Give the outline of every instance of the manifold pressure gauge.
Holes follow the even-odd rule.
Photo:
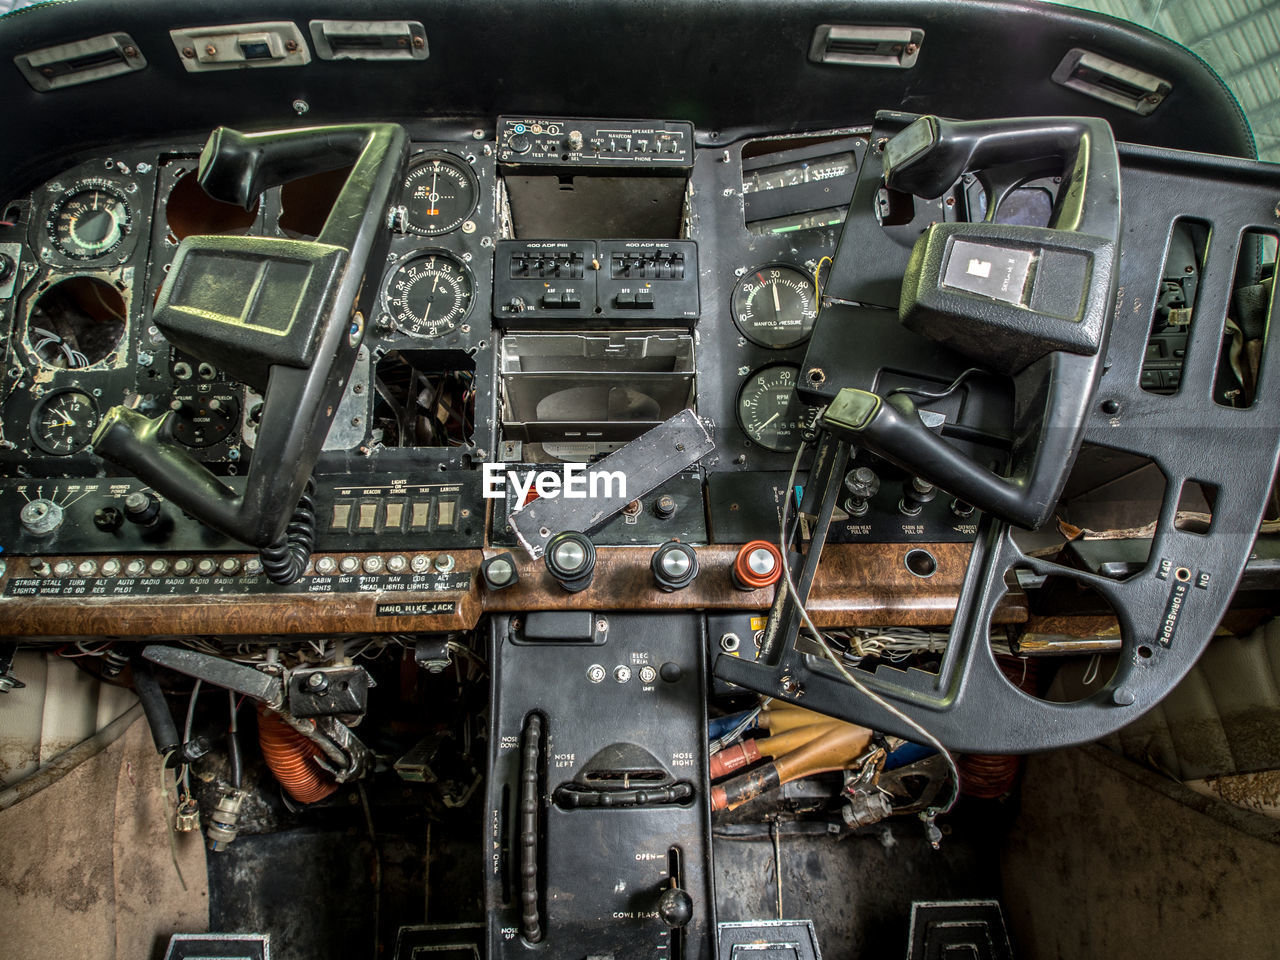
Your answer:
[[[415,158],[414,163],[406,177],[404,188],[404,225],[407,230],[420,235],[434,236],[450,232],[463,224],[476,208],[479,196],[478,180],[466,162],[446,153],[430,153]]]
[[[803,403],[796,394],[798,367],[792,364],[775,364],[755,370],[745,381],[738,395],[737,414],[740,425],[751,440],[765,449],[778,452],[793,452],[799,448],[804,428],[814,409]]]
[[[432,339],[444,336],[454,331],[470,311],[474,293],[474,285],[470,272],[462,262],[445,253],[433,252],[412,256],[396,267],[388,281],[384,298],[386,311],[396,330],[410,336]]]
[[[779,264],[764,266],[742,277],[735,288],[732,298],[733,318],[743,336],[753,343],[771,349],[784,349],[803,343],[811,334],[819,310],[813,280],[796,268]]]
[[[131,226],[131,212],[124,192],[112,182],[104,180],[80,181],[59,197],[50,209],[46,223],[48,234],[58,250],[68,257],[79,260],[92,260],[110,253],[123,242]]]

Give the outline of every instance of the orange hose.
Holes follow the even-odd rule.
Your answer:
[[[757,747],[756,741],[749,739],[741,743],[728,746],[711,756],[709,763],[709,775],[712,780],[718,779],[740,768],[754,763],[759,760],[761,755]]]
[[[782,756],[714,786],[711,792],[711,810],[733,809],[787,782],[819,773],[847,768],[865,751],[871,740],[872,731],[855,725],[842,723]]]
[[[313,803],[325,799],[338,789],[338,785],[331,775],[317,764],[313,758],[321,751],[316,745],[286,723],[275,713],[259,707],[258,716],[259,744],[268,767],[287,793],[300,803]]]
[[[788,705],[780,705],[775,702],[760,712],[758,725],[775,735],[799,727],[817,724],[828,724],[838,722],[835,718],[801,708]]]
[[[775,734],[757,741],[757,748],[761,756],[778,757],[831,732],[839,726],[846,725],[836,721],[825,723],[817,723],[799,727]]]

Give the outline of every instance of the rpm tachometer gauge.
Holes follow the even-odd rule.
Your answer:
[[[80,181],[55,201],[49,212],[46,223],[48,233],[55,247],[66,256],[78,260],[92,260],[112,252],[123,242],[131,227],[131,212],[124,192],[112,182],[101,180]]]
[[[468,219],[476,207],[479,196],[479,185],[475,175],[467,163],[447,153],[423,154],[416,159],[405,180],[404,197],[404,225],[407,230],[423,236],[436,236],[455,230]]]
[[[783,349],[798,345],[810,337],[817,315],[818,307],[813,280],[794,267],[776,264],[762,267],[742,277],[735,288],[732,298],[733,318],[743,336],[754,344],[772,349]]]
[[[749,375],[738,393],[737,416],[742,428],[749,438],[763,448],[777,452],[793,452],[799,448],[804,428],[814,409],[801,401],[796,392],[798,367],[792,364],[776,364],[761,368]]]
[[[395,329],[409,336],[432,339],[444,336],[454,331],[470,311],[474,294],[474,284],[471,274],[464,264],[447,253],[432,252],[413,256],[400,264],[391,275],[385,293],[385,309]]]

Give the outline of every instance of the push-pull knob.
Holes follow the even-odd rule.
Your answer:
[[[878,476],[870,467],[860,466],[848,472],[843,481],[848,496],[844,504],[846,512],[852,517],[862,517],[868,512],[870,499],[874,497],[880,488],[880,481]]]
[[[658,587],[665,592],[672,592],[689,586],[698,575],[699,567],[697,556],[693,548],[686,544],[671,540],[658,547],[652,556],[651,563],[651,571]]]
[[[757,540],[745,544],[739,551],[733,564],[732,575],[735,586],[740,590],[751,591],[767,587],[777,582],[781,573],[781,556],[777,547],[767,541]]]
[[[547,569],[566,591],[579,592],[588,588],[593,579],[596,554],[594,546],[588,537],[576,531],[566,531],[553,536],[547,545],[544,560]]]

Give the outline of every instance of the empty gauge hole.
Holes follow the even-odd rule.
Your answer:
[[[925,578],[931,577],[936,571],[938,565],[936,559],[929,551],[922,549],[913,549],[906,554],[904,561],[905,565],[909,572],[918,577]]]

